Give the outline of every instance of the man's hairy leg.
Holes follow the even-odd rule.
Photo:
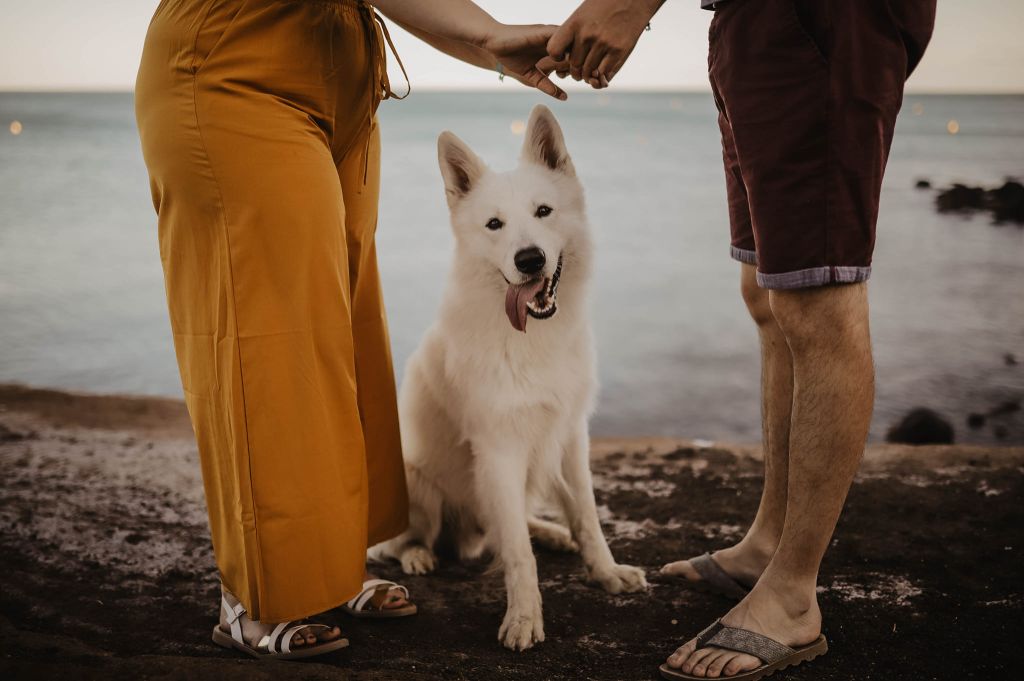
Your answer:
[[[793,291],[771,291],[771,308],[793,355],[794,387],[786,516],[778,549],[751,593],[723,618],[723,624],[759,632],[791,647],[807,644],[820,634],[821,618],[815,591],[819,567],[834,530],[861,457],[871,417],[874,393],[873,364],[871,354],[866,283]],[[688,642],[669,658],[669,665],[698,676],[727,677],[756,667],[762,663],[752,656],[714,648],[696,649],[695,641]]]
[[[771,310],[768,291],[757,286],[755,265],[741,264],[741,292],[749,313],[758,330],[761,354],[762,439],[765,465],[763,490],[758,510],[752,524],[739,543],[712,553],[713,560],[727,573],[741,584],[751,586],[758,580],[777,548],[786,515],[790,427],[793,391],[793,369],[791,353],[785,337]],[[662,570],[664,574],[681,576],[694,582],[702,579],[687,559],[667,564]]]

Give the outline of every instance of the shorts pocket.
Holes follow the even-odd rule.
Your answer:
[[[829,29],[827,18],[829,4],[828,0],[783,0],[788,6],[793,23],[805,44],[823,64],[829,65],[828,33]]]

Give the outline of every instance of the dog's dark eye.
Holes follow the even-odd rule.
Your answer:
[[[490,219],[486,224],[486,227],[490,230],[494,231],[502,228],[504,224],[501,220],[495,217]]]
[[[546,205],[540,205],[536,210],[535,217],[540,218],[545,217],[549,215],[553,212],[552,208]]]

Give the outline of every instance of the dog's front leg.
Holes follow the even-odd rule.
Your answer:
[[[503,566],[507,597],[507,610],[498,635],[499,640],[509,649],[523,650],[544,639],[542,611],[535,559],[531,547],[527,520],[526,487],[528,456],[526,452],[518,451],[514,445],[516,437],[509,437],[474,443],[475,492],[481,521]]]
[[[616,563],[611,553],[601,527],[597,511],[590,468],[590,447],[587,423],[584,418],[568,441],[562,463],[562,471],[566,484],[560,495],[564,511],[569,521],[572,533],[579,545],[584,562],[588,580],[596,582],[610,593],[639,591],[647,587],[644,571],[640,568]]]

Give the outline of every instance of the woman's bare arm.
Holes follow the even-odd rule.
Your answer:
[[[553,67],[553,61],[547,57],[546,44],[558,27],[546,25],[508,25],[500,23],[470,0],[374,0],[373,5],[390,19],[417,37],[441,51],[465,62],[485,69],[496,70],[500,64],[503,70],[524,84],[535,87],[556,98],[565,99],[566,94],[547,77]]]

